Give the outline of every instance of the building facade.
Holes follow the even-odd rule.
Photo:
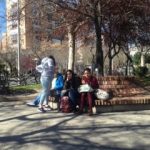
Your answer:
[[[52,17],[51,13],[47,13],[50,8],[46,6],[42,7],[43,0],[39,0],[37,5],[37,1],[34,2],[33,0],[32,2],[29,0],[6,0],[7,24],[7,40],[9,47],[13,48],[17,48],[18,46],[18,41],[21,41],[20,42],[20,46],[22,50],[28,50],[26,49],[32,50],[34,51],[40,47],[42,42],[40,42],[44,39],[50,38],[51,31],[52,27],[52,20],[51,22]],[[19,40],[18,39],[18,35],[20,35],[19,38]]]
[[[6,53],[7,51],[7,34],[5,33],[3,33],[0,41],[0,53]]]

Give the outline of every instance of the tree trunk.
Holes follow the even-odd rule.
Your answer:
[[[68,39],[69,49],[68,64],[68,69],[74,70],[75,55],[75,39],[74,26],[72,25],[71,24],[68,28]]]
[[[113,69],[112,57],[111,52],[112,54],[111,49],[110,47],[109,50],[108,55],[109,67],[108,74],[111,75],[112,75],[112,67]]]
[[[109,75],[112,75],[112,58],[109,58],[109,72],[108,70]]]
[[[144,67],[145,65],[145,57],[143,51],[141,54],[141,67]]]
[[[101,33],[101,18],[97,16],[97,12],[95,12],[94,24],[95,26],[96,40],[96,65],[98,69],[99,74],[103,76],[104,74],[104,69],[103,65],[104,67],[103,56],[102,44]],[[99,12],[100,14],[100,9]]]
[[[130,60],[127,58],[125,71],[125,75],[128,76],[129,74],[129,69],[130,65],[129,67],[130,62],[129,64]]]

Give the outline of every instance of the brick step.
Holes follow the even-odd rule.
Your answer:
[[[131,83],[131,81],[123,80],[118,80],[104,81],[100,80],[98,81],[99,85],[130,85]]]
[[[124,98],[116,97],[112,98],[114,99],[108,100],[95,100],[95,105],[98,106],[104,106],[119,105],[128,105],[133,104],[131,105],[136,104],[150,104],[150,94],[149,96],[135,97],[122,97]]]
[[[131,81],[129,82],[134,81],[137,79],[135,77],[131,76],[107,76],[103,77],[98,77],[98,81]]]
[[[106,88],[111,89],[117,89],[115,88],[120,89],[118,88],[122,89],[133,88],[137,88],[137,86],[135,85],[129,85],[131,86],[127,85],[121,85],[117,84],[119,85],[99,85],[99,89],[100,88],[108,89]]]
[[[115,89],[111,88],[100,88],[106,91],[112,91],[113,95],[116,96],[120,96],[118,97],[123,96],[129,96],[137,94],[144,94],[147,92],[141,88],[135,87],[137,88],[121,88],[123,89],[119,88],[113,88]]]

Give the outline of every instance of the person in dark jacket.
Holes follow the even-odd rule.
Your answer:
[[[72,70],[67,70],[65,76],[64,82],[64,86],[62,92],[61,97],[64,96],[68,96],[73,110],[75,113],[76,109],[76,105],[77,107],[79,97],[78,88],[80,86],[81,82],[80,78],[76,75],[74,73]]]

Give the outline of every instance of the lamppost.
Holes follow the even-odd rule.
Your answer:
[[[20,85],[20,15],[19,8],[20,10],[19,0],[17,0],[17,21],[18,25],[17,28],[18,32],[17,41],[18,46],[17,47],[17,62],[18,76],[18,85]]]

